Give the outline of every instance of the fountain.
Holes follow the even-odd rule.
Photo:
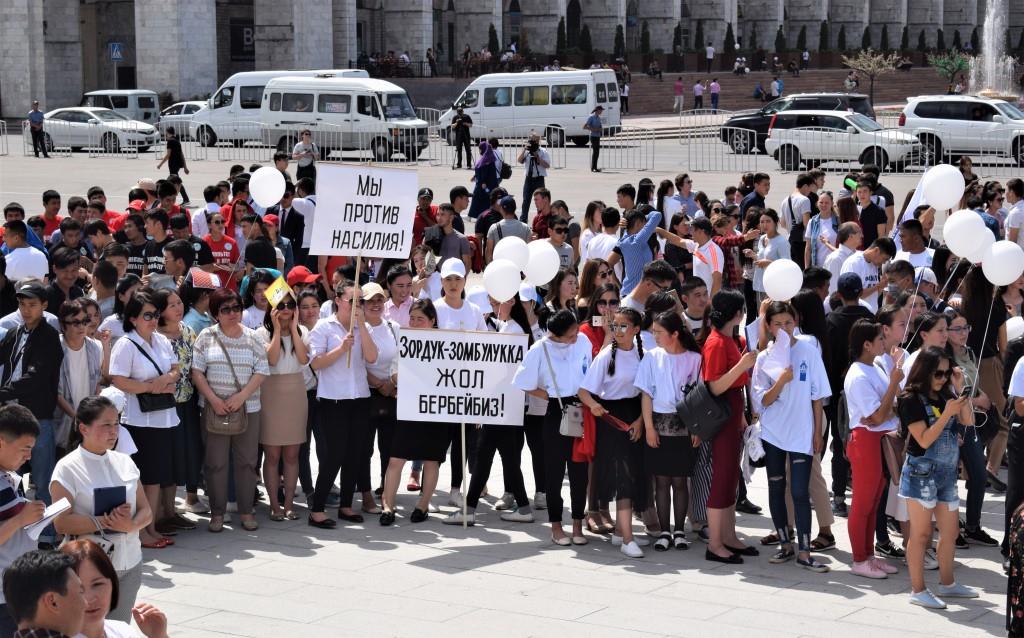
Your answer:
[[[988,0],[982,29],[981,50],[970,62],[969,81],[972,92],[981,96],[1016,101],[1018,94],[1016,82],[1016,60],[1005,52],[1005,40],[1008,29],[1007,19],[1009,14],[1008,0]]]

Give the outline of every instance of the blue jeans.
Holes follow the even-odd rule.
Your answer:
[[[40,433],[32,449],[31,466],[32,479],[36,486],[36,493],[35,498],[51,505],[51,498],[49,488],[56,462],[56,451],[54,423],[52,419],[38,419]],[[53,542],[57,536],[51,524],[44,530],[40,537],[40,542]]]
[[[966,482],[967,493],[966,504],[966,525],[968,529],[975,530],[980,528],[980,518],[984,499],[987,480],[985,446],[984,441],[976,436],[973,428],[966,428],[963,444],[960,448],[960,457],[965,467],[968,478]]]
[[[764,440],[763,445],[766,455],[765,459],[769,490],[769,507],[773,524],[782,544],[792,543],[788,531],[788,509],[786,503],[786,463],[788,458],[791,481],[790,489],[794,505],[798,547],[801,552],[810,551],[811,512],[809,490],[809,483],[812,466],[812,455],[783,450]]]

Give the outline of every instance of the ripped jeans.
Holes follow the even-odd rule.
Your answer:
[[[766,441],[762,441],[765,452],[765,459],[769,490],[769,507],[773,524],[782,544],[792,543],[788,530],[788,511],[786,503],[786,464],[788,455],[790,471],[790,488],[795,511],[795,519],[797,534],[797,545],[800,552],[810,551],[811,531],[811,512],[809,492],[809,485],[812,466],[812,455],[783,450]]]

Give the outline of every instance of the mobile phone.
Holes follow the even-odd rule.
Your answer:
[[[431,274],[435,271],[436,267],[436,258],[432,252],[427,255],[425,262],[425,270],[427,275]]]
[[[599,315],[594,315],[591,319],[592,326],[598,327],[602,327],[604,324],[604,318]]]
[[[962,392],[960,393],[959,397],[971,397],[973,393],[973,386],[968,384],[964,387]]]

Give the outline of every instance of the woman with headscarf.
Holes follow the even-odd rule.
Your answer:
[[[474,166],[474,176],[472,180],[475,184],[469,212],[469,217],[474,219],[490,208],[490,192],[499,186],[501,181],[496,162],[497,156],[494,150],[487,141],[481,141],[479,145],[480,156]]]

